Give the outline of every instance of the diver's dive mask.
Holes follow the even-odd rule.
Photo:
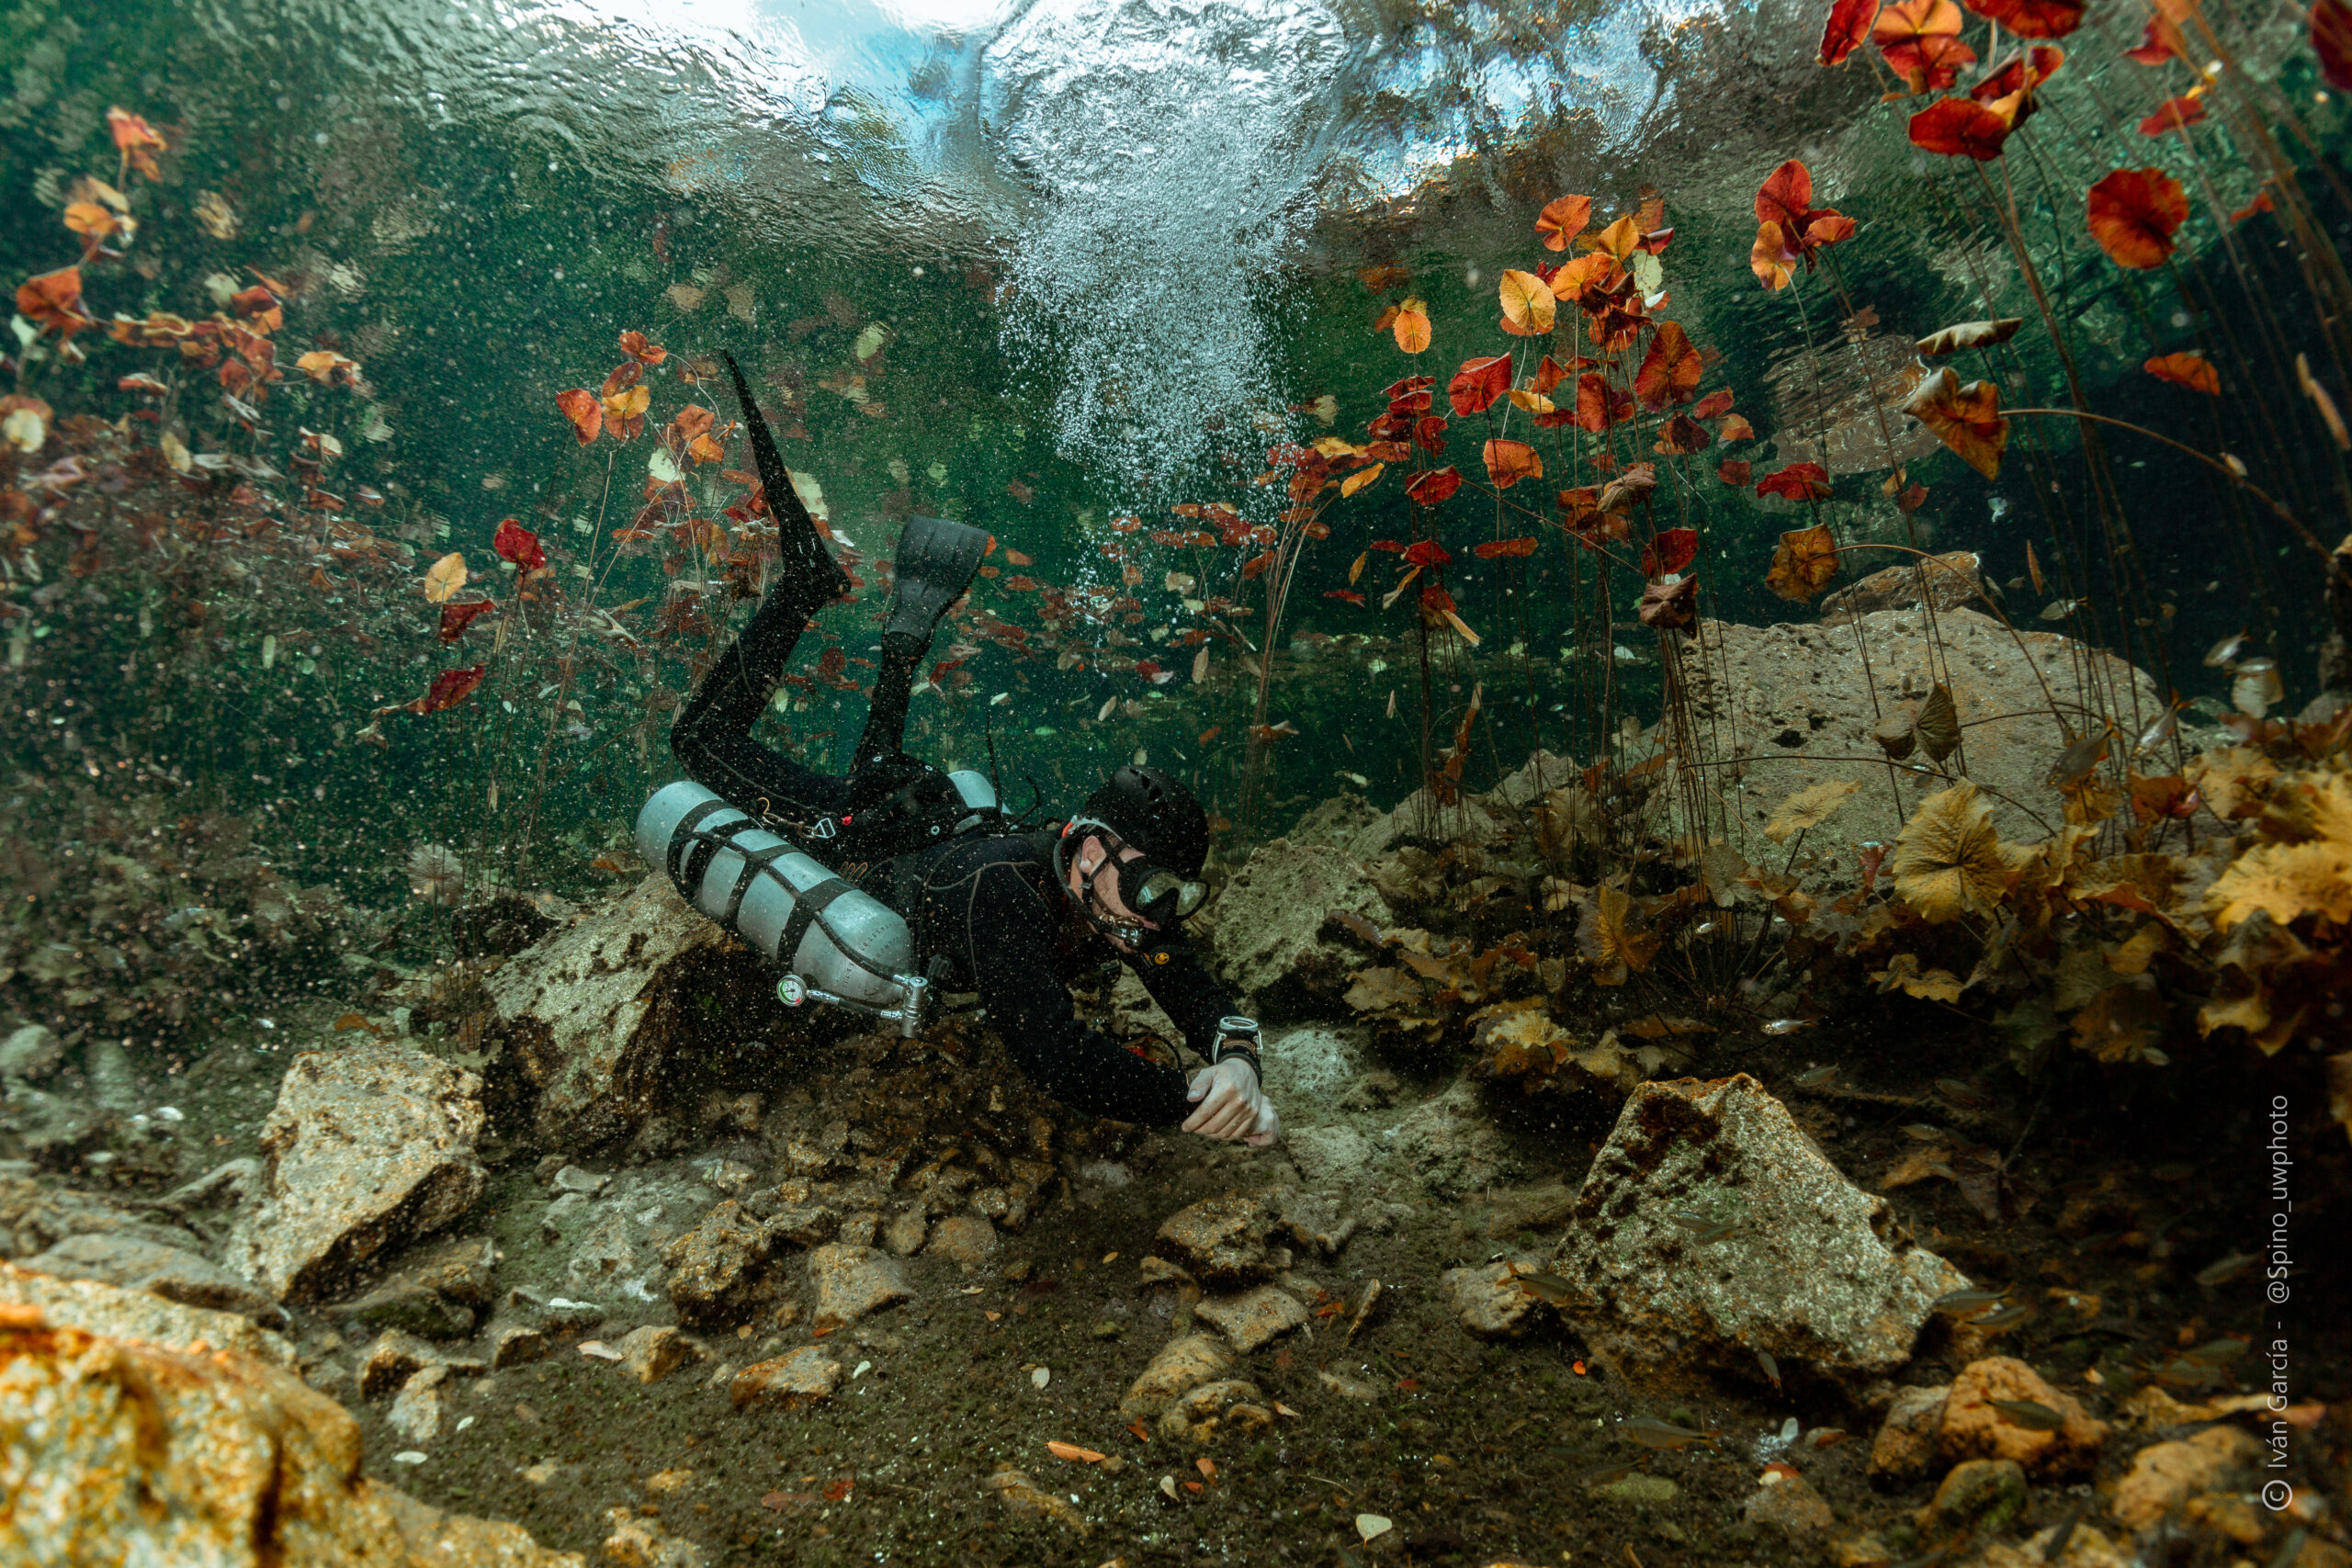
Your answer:
[[[1205,882],[1186,877],[1145,853],[1132,861],[1120,860],[1120,852],[1129,846],[1103,823],[1080,818],[1069,822],[1065,837],[1092,836],[1102,841],[1106,851],[1105,860],[1083,878],[1083,908],[1090,923],[1134,947],[1147,944],[1154,930],[1114,915],[1096,890],[1095,882],[1104,870],[1115,867],[1124,903],[1160,933],[1169,933],[1201,908],[1208,890]]]

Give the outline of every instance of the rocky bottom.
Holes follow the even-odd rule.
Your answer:
[[[12,1511],[0,1519],[0,1559],[175,1560],[496,1563],[1442,1562],[1448,1562],[2344,1563],[2332,1392],[2346,1379],[2340,1326],[2307,1329],[2287,1410],[2266,1407],[2260,1300],[2214,1154],[2150,1171],[2073,1132],[2038,1144],[2067,1157],[2000,1160],[2030,1126],[1949,1077],[1970,1045],[1914,1041],[1900,1068],[1828,1027],[1746,1074],[1642,1082],[1625,1098],[1529,1098],[1382,1070],[1345,1029],[1276,1031],[1267,1052],[1289,1136],[1265,1152],[1075,1121],[1034,1105],[984,1034],[850,1038],[678,1079],[604,1151],[549,1147],[492,1062],[316,1009],[276,1020],[268,1048],[223,1049],[182,1077],[114,1084],[114,1115],[43,1144],[20,1096],[11,1134],[35,1156],[0,1168],[0,1424]],[[58,1077],[50,1100],[86,1103],[89,1087]]]

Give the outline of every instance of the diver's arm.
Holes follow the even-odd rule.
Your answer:
[[[1238,1011],[1232,998],[1210,976],[1189,943],[1179,934],[1158,947],[1133,955],[1128,961],[1154,998],[1184,1032],[1188,1045],[1213,1065],[1193,1075],[1187,1098],[1196,1107],[1182,1124],[1182,1130],[1215,1138],[1264,1146],[1279,1138],[1280,1118],[1262,1089],[1258,1055],[1233,1055],[1221,1062],[1216,1060],[1221,1038],[1220,1021]]]
[[[1155,947],[1128,956],[1126,960],[1153,998],[1182,1032],[1185,1044],[1201,1058],[1213,1059],[1218,1041],[1218,1021],[1239,1010],[1230,995],[1212,977],[1193,947],[1179,934]]]
[[[1134,1055],[1107,1035],[1081,1024],[1056,970],[1052,915],[1032,886],[1010,866],[989,869],[976,892],[965,934],[972,946],[967,960],[989,1022],[998,1029],[1015,1065],[1046,1093],[1081,1112],[1144,1125],[1172,1128],[1193,1111],[1184,1074]]]

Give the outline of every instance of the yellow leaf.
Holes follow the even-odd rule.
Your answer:
[[[451,552],[435,562],[426,571],[424,579],[424,592],[428,602],[435,604],[447,603],[467,581],[469,576],[461,552]]]
[[[1597,968],[1596,979],[1602,985],[1623,985],[1627,971],[1645,971],[1660,947],[1659,938],[1631,924],[1632,900],[1622,889],[1605,885],[1597,888],[1585,905],[1576,935],[1580,953]]]
[[[1626,214],[1589,237],[1589,242],[1595,248],[1605,251],[1621,264],[1631,254],[1641,238],[1641,231],[1633,216]]]
[[[1342,498],[1351,497],[1376,481],[1385,470],[1385,464],[1376,463],[1370,467],[1352,473],[1341,481],[1340,491]]]
[[[1351,586],[1359,581],[1368,563],[1368,550],[1360,554],[1350,569],[1348,580]]]
[[[1823,781],[1794,793],[1781,803],[1763,830],[1775,843],[1782,843],[1796,833],[1811,829],[1829,818],[1849,796],[1860,789],[1860,782],[1836,779]]]
[[[1481,644],[1482,638],[1451,608],[1442,611],[1444,617],[1457,633],[1471,646],[1476,647]]]
[[[2262,801],[2279,773],[2275,765],[2260,750],[2242,746],[2206,751],[2191,759],[2184,770],[2185,778],[2200,793],[2207,807],[2223,821],[2249,818],[2259,814]]]
[[[1548,396],[1525,389],[1514,389],[1510,391],[1509,396],[1513,404],[1523,410],[1534,413],[1548,413],[1555,412],[1555,404]]]
[[[1211,653],[1210,648],[1204,645],[1197,650],[1192,668],[1191,678],[1194,684],[1205,682],[1210,671]]]
[[[1314,450],[1325,458],[1336,460],[1356,456],[1360,448],[1337,436],[1325,436],[1314,442]]]
[[[1505,330],[1518,336],[1539,336],[1553,330],[1556,301],[1548,285],[1534,274],[1509,268],[1501,276],[1498,289]]]
[[[1106,1457],[1103,1453],[1058,1440],[1049,1440],[1046,1445],[1049,1452],[1057,1458],[1079,1462],[1092,1463],[1100,1462]]]
[[[1900,834],[1889,863],[1896,893],[1929,921],[1948,920],[1964,912],[1989,915],[2007,888],[2017,856],[2001,842],[1991,820],[1991,808],[1972,783],[1962,781],[1920,802]]]

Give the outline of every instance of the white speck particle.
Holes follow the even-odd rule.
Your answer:
[[[1035,1389],[1043,1390],[1049,1384],[1051,1375],[1049,1369],[1041,1366],[1035,1369],[1030,1375]]]
[[[404,1450],[392,1455],[392,1462],[414,1465],[424,1464],[427,1457],[424,1452],[417,1450]]]
[[[870,1360],[861,1360],[852,1373],[853,1380],[860,1377],[871,1369],[872,1364]]]
[[[455,1429],[458,1432],[462,1432],[476,1422],[477,1416],[467,1416],[458,1421]]]
[[[168,1123],[176,1123],[185,1120],[184,1113],[174,1106],[164,1106],[156,1109],[153,1114],[155,1120]]]

